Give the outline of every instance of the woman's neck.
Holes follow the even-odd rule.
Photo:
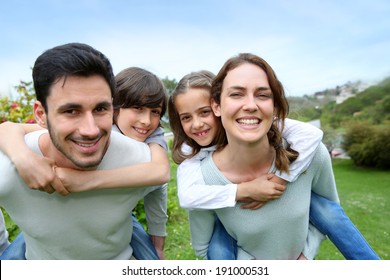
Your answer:
[[[238,183],[252,180],[260,176],[268,173],[274,160],[275,154],[274,148],[270,146],[267,138],[266,140],[256,144],[250,144],[246,145],[230,143],[220,151],[214,153],[213,158],[216,165],[226,178],[228,178],[231,182]]]

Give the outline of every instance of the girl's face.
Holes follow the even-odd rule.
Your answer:
[[[268,142],[267,135],[273,122],[274,107],[273,94],[269,85],[266,73],[259,67],[253,64],[245,63],[228,72],[223,82],[221,97],[221,104],[219,105],[213,102],[213,108],[216,115],[221,117],[223,127],[224,125],[229,142],[234,141],[241,141],[247,143],[252,143],[265,140]]]
[[[192,88],[185,93],[179,94],[175,99],[175,105],[184,131],[187,136],[195,141],[201,146],[206,146],[210,145],[216,136],[218,125],[216,118],[211,108],[210,101],[210,93],[208,89]]]
[[[145,107],[131,107],[129,108],[120,108],[119,114],[117,118],[117,125],[124,135],[139,141],[144,142],[148,136],[154,132],[159,126],[162,108],[160,107],[153,108]]]

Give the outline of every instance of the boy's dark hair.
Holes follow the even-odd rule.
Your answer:
[[[117,74],[115,78],[117,91],[113,97],[114,115],[114,123],[116,123],[120,108],[143,107],[154,108],[161,107],[161,117],[163,117],[166,111],[167,103],[167,97],[164,85],[158,77],[152,73],[144,69],[136,67],[129,67]]]

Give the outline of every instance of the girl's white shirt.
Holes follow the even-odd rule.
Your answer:
[[[216,209],[228,207],[234,207],[236,203],[237,184],[219,185],[206,185],[201,171],[201,162],[207,155],[215,150],[214,146],[203,148],[200,152],[191,158],[184,161],[178,166],[177,173],[178,196],[181,208],[190,209]],[[299,152],[299,157],[290,166],[290,172],[288,173],[278,171],[275,175],[289,182],[295,181],[299,175],[303,173],[309,166],[314,156],[314,152],[322,140],[323,134],[321,130],[310,124],[290,119],[285,119],[285,126],[282,132],[283,137],[291,146],[291,148]],[[189,154],[192,148],[185,144],[182,147],[183,152]]]

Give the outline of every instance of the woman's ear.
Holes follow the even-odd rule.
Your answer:
[[[220,106],[217,102],[216,103],[214,99],[211,99],[211,107],[213,111],[215,116],[220,117],[221,115],[220,110]]]
[[[33,110],[35,119],[38,125],[39,125],[44,128],[47,128],[47,115],[44,107],[40,101],[35,101]]]

